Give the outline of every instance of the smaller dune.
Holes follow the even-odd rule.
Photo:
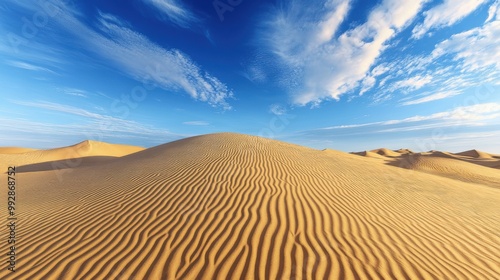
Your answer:
[[[391,165],[432,174],[453,179],[471,183],[478,183],[493,187],[500,188],[500,173],[491,171],[493,170],[489,167],[483,166],[462,160],[455,159],[446,155],[448,154],[439,152],[439,156],[429,156],[418,154],[402,157],[391,163]],[[432,154],[438,154],[436,151]]]
[[[28,166],[22,170],[31,171],[37,171],[37,168],[42,168],[39,170],[47,170],[47,166],[51,166],[53,162],[54,164],[65,166],[64,161],[71,160],[71,167],[81,166],[83,162],[92,163],[97,163],[106,161],[113,158],[120,157],[144,150],[144,148],[135,146],[116,144],[112,144],[96,141],[87,140],[71,146],[53,149],[43,150],[39,150],[20,148],[2,148],[7,152],[3,153],[0,150],[0,170],[4,170],[8,165],[23,166]],[[73,159],[81,159],[86,157],[86,161],[76,161]],[[20,150],[23,153],[13,153]]]
[[[427,152],[427,156],[436,157],[448,158],[453,159],[457,159],[459,158],[455,155],[451,153],[447,152],[436,151],[432,151],[428,153]]]
[[[389,150],[384,148],[369,151],[355,152],[350,154],[361,156],[367,158],[382,159],[381,163],[405,169],[408,169],[471,183],[475,183],[500,188],[500,173],[496,170],[500,168],[500,157],[476,150],[472,150],[460,153],[453,153],[434,150],[426,152],[415,153],[408,149]]]
[[[413,151],[409,149],[404,149],[402,148],[395,151],[396,152],[403,155],[410,154],[414,154],[414,152]]]
[[[401,154],[395,151],[390,150],[386,148],[382,148],[378,149],[372,150],[370,152],[378,154],[383,156],[390,157],[397,157],[401,156]]]
[[[454,154],[456,155],[470,157],[474,158],[485,159],[492,159],[493,157],[493,156],[487,153],[473,149],[473,150],[466,151],[464,152]]]
[[[363,151],[361,152],[355,152],[351,154],[353,154],[362,156],[372,158],[382,159],[386,160],[387,158],[384,156],[380,154],[374,152],[368,151]]]
[[[82,157],[93,156],[106,156],[119,157],[134,153],[139,151],[144,150],[144,148],[135,146],[118,144],[113,144],[97,141],[87,140],[68,147],[59,148],[45,151],[48,153],[54,154],[58,154],[62,157],[64,157],[64,154],[72,153],[76,153]]]

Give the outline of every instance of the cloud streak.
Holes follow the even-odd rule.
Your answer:
[[[500,70],[500,18],[496,17],[495,20],[487,23],[481,27],[475,28],[468,31],[456,34],[449,39],[439,43],[433,53],[435,57],[453,53],[455,60],[462,60],[464,68],[469,69],[469,71],[481,69],[492,66],[497,70]]]
[[[489,150],[494,151],[500,148],[496,140],[500,132],[500,103],[484,103],[476,105],[457,107],[451,110],[425,115],[418,115],[405,118],[366,123],[337,125],[318,129],[301,131],[289,136],[287,140],[299,143],[306,143],[319,149],[329,148],[342,149],[346,151],[361,150],[384,147],[407,148],[423,151],[440,148],[448,151],[452,147],[483,148]],[[471,142],[474,137],[482,137],[480,142]],[[454,139],[451,143],[448,139]]]
[[[61,0],[47,0],[61,12],[54,19],[60,26],[79,40],[81,46],[87,50],[110,62],[117,70],[141,82],[148,82],[153,83],[168,91],[176,91],[186,93],[194,99],[207,103],[215,107],[226,109],[232,109],[227,100],[233,98],[233,92],[222,82],[217,78],[204,70],[187,55],[178,49],[167,49],[153,42],[143,35],[131,29],[130,24],[112,15],[99,12],[97,15],[95,25],[91,26],[82,21],[78,11],[68,6]],[[39,8],[35,5],[29,5],[21,1],[15,4],[35,10]]]
[[[29,63],[21,61],[7,61],[7,64],[14,67],[26,70],[35,71],[39,71],[46,72],[50,73],[55,74],[55,72],[47,68],[39,66]]]
[[[413,30],[413,38],[420,39],[430,30],[450,26],[464,18],[474,11],[481,5],[489,0],[444,0],[444,2],[424,12],[424,22],[416,26]]]
[[[190,10],[185,7],[183,3],[177,0],[141,0],[146,4],[153,7],[159,11],[162,19],[167,20],[185,28],[189,27],[193,23],[198,22],[198,20],[194,14]]]
[[[401,119],[367,123],[335,126],[322,128],[318,130],[333,130],[357,128],[368,127],[373,127],[390,126],[403,124],[407,124],[411,127],[414,127],[415,123],[432,121],[435,122],[439,122],[436,127],[449,125],[452,121],[455,125],[457,122],[466,125],[479,125],[478,121],[497,120],[497,124],[500,119],[500,103],[484,103],[468,106],[461,106],[449,111],[441,112],[425,116],[417,116]]]
[[[373,81],[362,81],[366,78],[373,79],[369,72],[376,60],[387,47],[386,43],[409,24],[418,13],[424,1],[405,1],[385,0],[371,11],[365,23],[348,30],[336,37],[339,26],[345,18],[349,9],[350,1],[328,1],[323,5],[313,5],[296,0],[288,4],[285,9],[276,9],[271,18],[264,27],[264,31],[260,36],[261,41],[269,48],[281,64],[287,80],[283,83],[289,85],[288,89],[292,93],[293,103],[301,105],[316,104],[326,99],[336,99],[362,84],[367,88],[373,87]],[[322,20],[315,20],[320,13]],[[300,8],[305,6],[309,7],[304,11]]]
[[[451,91],[443,91],[435,93],[428,95],[427,96],[412,100],[403,102],[402,105],[414,105],[433,101],[443,99],[461,94],[463,92],[454,90],[449,90]]]
[[[65,123],[54,123],[31,121],[20,119],[2,122],[0,129],[6,131],[43,135],[47,137],[54,137],[58,135],[73,136],[76,134],[82,134],[91,139],[104,140],[108,138],[122,138],[157,139],[158,143],[166,142],[165,139],[179,138],[179,136],[164,129],[146,125],[133,121],[115,117],[109,115],[96,113],[88,110],[67,105],[57,103],[41,101],[37,102],[23,101],[14,101],[9,102],[18,105],[38,109],[42,112],[56,113],[64,116]],[[73,124],[70,117],[76,117],[77,122]]]

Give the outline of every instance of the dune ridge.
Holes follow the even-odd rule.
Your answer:
[[[393,151],[389,149],[385,148],[381,148],[379,149],[371,150],[370,152],[378,154],[383,156],[392,157],[397,157],[401,155],[402,154],[396,151]]]
[[[459,153],[453,153],[438,151],[432,151],[416,153],[406,149],[401,149],[392,151],[386,148],[382,148],[371,151],[355,152],[350,154],[377,159],[389,165],[402,168],[409,169],[439,176],[467,182],[483,184],[489,186],[496,187],[500,187],[500,175],[497,170],[500,166],[500,159],[495,155],[475,150],[471,150]]]
[[[36,151],[36,149],[25,148],[19,147],[0,147],[0,154],[19,154],[23,153]]]
[[[463,152],[459,153],[456,153],[456,155],[465,156],[469,157],[485,159],[490,159],[494,157],[492,155],[481,151],[475,150],[470,150],[468,151]]]
[[[90,166],[80,168],[60,180],[50,171],[23,174],[19,195],[22,205],[19,215],[19,235],[23,237],[16,279],[410,279],[494,279],[499,275],[498,260],[500,256],[497,246],[500,242],[498,218],[500,190],[489,187],[394,167],[358,156],[336,151],[324,152],[268,139],[231,133],[221,133],[188,138],[116,158],[97,168]],[[0,279],[11,279],[7,270],[0,270]]]

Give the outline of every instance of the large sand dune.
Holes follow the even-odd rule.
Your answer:
[[[14,274],[4,269],[0,270],[0,279],[306,279],[499,279],[500,239],[499,207],[500,191],[483,181],[466,182],[442,176],[390,165],[390,160],[363,157],[336,151],[320,151],[257,137],[236,134],[222,133],[189,138],[108,160],[96,166],[81,166],[66,170],[53,171],[32,166],[32,172],[18,173],[18,269]],[[371,153],[397,160],[405,153],[382,150]],[[6,201],[6,191],[1,191],[0,201]],[[0,181],[6,183],[6,174],[1,174]],[[467,168],[481,165],[470,163]],[[90,156],[110,156],[95,153]],[[34,164],[35,159],[23,164]],[[5,221],[5,210],[0,218]],[[62,160],[55,157],[48,160]]]

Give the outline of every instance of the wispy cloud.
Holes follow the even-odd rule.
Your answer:
[[[184,122],[182,123],[186,125],[197,126],[206,126],[210,125],[210,123],[205,121],[186,121],[188,122]]]
[[[500,24],[497,15],[496,8],[492,8],[492,18],[482,25],[463,32],[457,33],[437,44],[431,52],[421,55],[404,55],[388,60],[387,55],[381,58],[381,65],[385,65],[390,69],[384,77],[373,87],[374,99],[377,102],[389,100],[403,93],[405,97],[400,100],[402,105],[416,105],[452,97],[469,92],[475,88],[497,84],[500,77]]]
[[[51,73],[55,73],[55,72],[45,67],[38,66],[33,64],[21,61],[7,61],[6,64],[18,68],[33,71],[39,71]]]
[[[188,28],[191,24],[199,21],[195,15],[181,2],[177,0],[141,0],[146,4],[152,6],[160,12],[161,18],[172,22],[182,27]]]
[[[492,66],[498,70],[500,70],[500,18],[497,13],[495,20],[487,23],[481,27],[475,28],[468,31],[453,35],[451,38],[440,43],[433,52],[433,56],[435,57],[452,54],[455,60],[463,60],[463,69],[476,70],[487,67]]]
[[[231,108],[227,100],[233,97],[233,92],[220,80],[204,70],[184,53],[176,49],[166,49],[148,39],[147,37],[133,30],[129,24],[115,16],[98,12],[95,25],[97,29],[90,26],[79,17],[79,12],[61,0],[48,0],[61,12],[53,19],[68,32],[79,39],[84,48],[95,53],[109,62],[118,70],[142,82],[147,81],[152,82],[169,91],[178,91],[186,93],[196,100],[206,102],[215,107],[226,109]],[[35,5],[31,6],[22,1],[14,3],[28,7],[35,11],[39,8]]]
[[[186,55],[177,49],[167,50],[155,44],[142,35],[113,21],[108,21],[102,16],[99,20],[101,30],[114,38],[110,39],[91,30],[84,26],[74,18],[70,18],[66,23],[73,26],[87,36],[81,36],[97,53],[112,61],[127,73],[140,80],[152,80],[166,89],[182,90],[187,93],[193,98],[226,109],[231,108],[227,101],[233,94],[224,83],[210,74],[204,71]]]
[[[41,101],[37,102],[12,100],[10,102],[14,104],[41,110],[39,112],[49,112],[58,113],[65,117],[63,123],[40,122],[21,119],[13,119],[0,124],[1,131],[10,131],[26,133],[30,135],[42,134],[48,136],[85,134],[88,138],[96,139],[119,138],[127,139],[134,138],[146,139],[148,138],[157,138],[157,141],[162,143],[179,136],[164,129],[146,125],[137,122],[116,117],[104,114],[100,114],[92,111],[63,104]],[[70,116],[77,117],[77,122],[71,124]]]
[[[266,79],[266,75],[264,71],[259,67],[255,65],[249,65],[246,70],[245,72],[242,72],[242,76],[249,80],[253,82],[258,82],[256,83],[264,82]]]
[[[444,0],[444,2],[424,12],[424,22],[416,26],[413,30],[413,37],[418,39],[424,36],[429,31],[433,29],[440,28],[453,25],[454,24],[468,15],[478,8],[482,3],[488,2],[488,0]]]
[[[495,19],[496,18],[500,18],[500,1],[498,0],[491,5],[488,11],[488,17],[486,20],[486,22],[488,22]]]
[[[289,136],[287,140],[307,144],[320,149],[328,148],[341,149],[346,151],[363,150],[383,147],[406,148],[423,151],[434,149],[448,150],[452,147],[484,148],[488,150],[494,151],[500,148],[496,140],[500,130],[500,103],[484,103],[475,105],[458,107],[454,109],[426,115],[418,115],[405,118],[363,123],[338,125],[311,130],[301,131]],[[470,142],[474,135],[484,135],[480,142]],[[448,139],[455,139],[451,143]],[[465,141],[466,137],[472,138]]]
[[[316,104],[325,99],[337,99],[343,94],[357,87],[362,83],[366,88],[370,88],[374,83],[362,79],[374,79],[369,70],[379,56],[387,47],[386,43],[409,24],[418,13],[424,1],[401,1],[385,0],[374,8],[369,15],[366,22],[337,36],[338,29],[349,11],[350,1],[346,0],[336,0],[328,1],[323,5],[296,0],[284,4],[285,8],[277,9],[272,13],[260,37],[262,43],[268,47],[283,66],[289,91],[293,94],[293,102],[302,105],[310,103]],[[320,14],[320,20],[317,19]]]
[[[412,128],[417,123],[427,121],[439,122],[438,126],[444,126],[449,125],[449,122],[460,122],[467,125],[476,125],[481,124],[476,121],[495,120],[495,119],[500,120],[500,103],[484,103],[468,106],[461,106],[449,111],[446,111],[424,116],[415,116],[402,119],[391,120],[376,122],[358,124],[342,125],[322,128],[319,130],[334,130],[355,128],[381,126],[390,126],[404,124],[410,124]]]
[[[270,106],[269,111],[271,113],[278,116],[286,114],[287,110],[286,109],[283,105],[278,104],[274,104]]]
[[[451,90],[452,91],[443,91],[435,93],[428,95],[427,96],[412,100],[403,102],[402,105],[414,105],[428,102],[442,99],[461,94],[463,92],[459,91],[455,91]]]
[[[414,90],[419,89],[428,84],[432,81],[432,76],[428,75],[424,76],[418,75],[417,76],[411,77],[404,80],[397,81],[392,84],[390,88],[391,92],[399,89],[405,89]]]
[[[69,95],[78,97],[82,97],[87,98],[88,96],[88,92],[85,90],[73,88],[59,88],[58,90],[63,93],[67,95]]]

